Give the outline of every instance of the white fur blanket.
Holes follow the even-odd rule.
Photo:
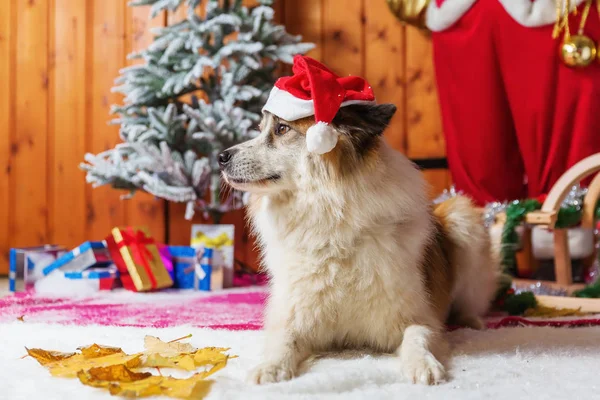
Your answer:
[[[306,364],[303,374],[293,381],[267,386],[252,386],[243,382],[247,373],[260,359],[263,335],[261,331],[226,331],[208,330],[185,326],[160,329],[104,326],[67,326],[51,324],[39,324],[16,321],[0,325],[0,399],[12,400],[29,399],[57,400],[78,398],[88,400],[112,398],[107,392],[82,385],[78,381],[51,377],[48,371],[31,358],[20,359],[25,353],[24,346],[69,351],[86,344],[96,343],[122,347],[127,353],[142,350],[144,335],[151,334],[168,340],[192,333],[191,343],[198,347],[209,346],[231,347],[230,354],[237,354],[239,358],[231,360],[227,367],[213,376],[216,381],[208,399],[422,399],[559,399],[594,398],[598,391],[598,367],[600,363],[600,327],[578,328],[573,329],[538,327],[506,328],[479,332],[465,329],[448,333],[455,353],[450,368],[451,378],[447,383],[434,387],[417,386],[406,382],[400,375],[399,361],[393,357],[354,353],[345,353],[318,359]]]

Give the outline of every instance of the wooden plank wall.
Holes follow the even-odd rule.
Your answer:
[[[150,22],[146,8],[128,9],[126,0],[92,0],[76,2],[65,0],[31,0],[27,1],[3,1],[0,5],[0,80],[4,83],[0,88],[0,273],[7,273],[9,247],[56,243],[73,246],[85,240],[101,240],[114,225],[146,225],[159,241],[168,238],[171,243],[184,244],[189,242],[191,223],[183,220],[184,206],[166,204],[142,193],[127,202],[118,199],[122,193],[106,188],[93,189],[85,183],[84,174],[77,168],[86,152],[98,152],[113,147],[119,140],[117,127],[108,125],[110,104],[121,102],[121,96],[110,91],[119,69],[132,63],[125,58],[127,53],[145,47],[152,39],[149,28],[176,21],[182,14],[161,15]],[[413,158],[444,158],[444,146],[437,102],[429,39],[415,29],[402,26],[389,12],[384,0],[280,0],[276,4],[277,19],[285,24],[291,33],[300,34],[318,46],[310,55],[324,62],[341,75],[360,74],[370,81],[380,102],[392,102],[399,107],[386,136],[391,146]],[[224,217],[222,223],[236,224],[236,257],[251,264],[257,262],[252,240],[244,227],[244,212],[238,211]],[[450,185],[449,174],[444,170],[432,170],[424,172],[432,185],[432,196]],[[205,222],[199,214],[192,223]]]
[[[85,183],[85,174],[77,168],[86,152],[98,152],[112,147],[119,142],[118,127],[108,125],[110,104],[122,101],[121,97],[110,92],[119,69],[127,65],[126,52],[145,46],[151,39],[147,17],[129,9],[124,0],[93,0],[73,2],[68,0],[31,0],[27,1],[2,1],[0,8],[0,95],[0,274],[8,271],[7,253],[10,247],[57,243],[72,247],[86,240],[103,239],[113,225],[140,224],[148,226],[160,241],[165,238],[164,204],[146,195],[129,202],[119,200],[121,193],[107,188],[93,189]]]

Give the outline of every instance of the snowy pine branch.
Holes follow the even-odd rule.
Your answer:
[[[169,201],[188,202],[186,217],[191,218],[194,209],[221,213],[242,206],[242,194],[234,192],[228,196],[220,196],[221,183],[216,156],[224,149],[257,136],[260,110],[276,77],[274,73],[279,62],[291,63],[294,55],[306,52],[315,46],[301,42],[301,37],[288,34],[283,26],[275,24],[271,0],[259,0],[259,5],[251,9],[244,7],[241,0],[132,0],[131,6],[150,6],[152,17],[164,11],[172,12],[187,6],[187,19],[168,26],[153,29],[154,41],[144,50],[131,54],[130,58],[142,59],[144,63],[123,68],[112,91],[124,94],[124,104],[112,106],[112,112],[118,116],[113,122],[120,125],[120,136],[123,142],[112,149],[96,155],[87,154],[81,166],[87,173],[86,180],[94,186],[107,185],[132,191],[142,190]],[[199,12],[198,7],[204,7],[204,13]],[[204,201],[208,192],[210,200]]]

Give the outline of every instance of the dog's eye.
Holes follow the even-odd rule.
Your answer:
[[[283,135],[289,131],[290,129],[291,128],[287,125],[283,124],[277,124],[276,128],[275,129],[275,134],[279,136]]]

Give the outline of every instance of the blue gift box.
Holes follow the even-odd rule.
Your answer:
[[[205,248],[202,250],[202,257],[198,261],[198,250],[189,246],[169,246],[169,250],[172,256],[175,281],[174,287],[184,289],[190,289],[206,291],[222,289],[223,280],[221,275],[214,273],[212,265],[213,252],[213,248]]]
[[[65,247],[54,245],[45,245],[43,246],[21,248],[11,248],[9,254],[9,290],[13,292],[19,292],[24,291],[32,287],[36,280],[42,276],[42,269],[54,261],[66,251]]]
[[[196,257],[196,250],[189,246],[169,246],[169,251],[171,255],[173,263],[174,283],[174,288],[191,289],[194,287],[194,281]]]
[[[60,257],[54,262],[43,269],[43,274],[47,275],[56,270],[69,271],[82,271],[93,266],[108,266],[112,261],[105,242],[84,242],[84,243]]]

